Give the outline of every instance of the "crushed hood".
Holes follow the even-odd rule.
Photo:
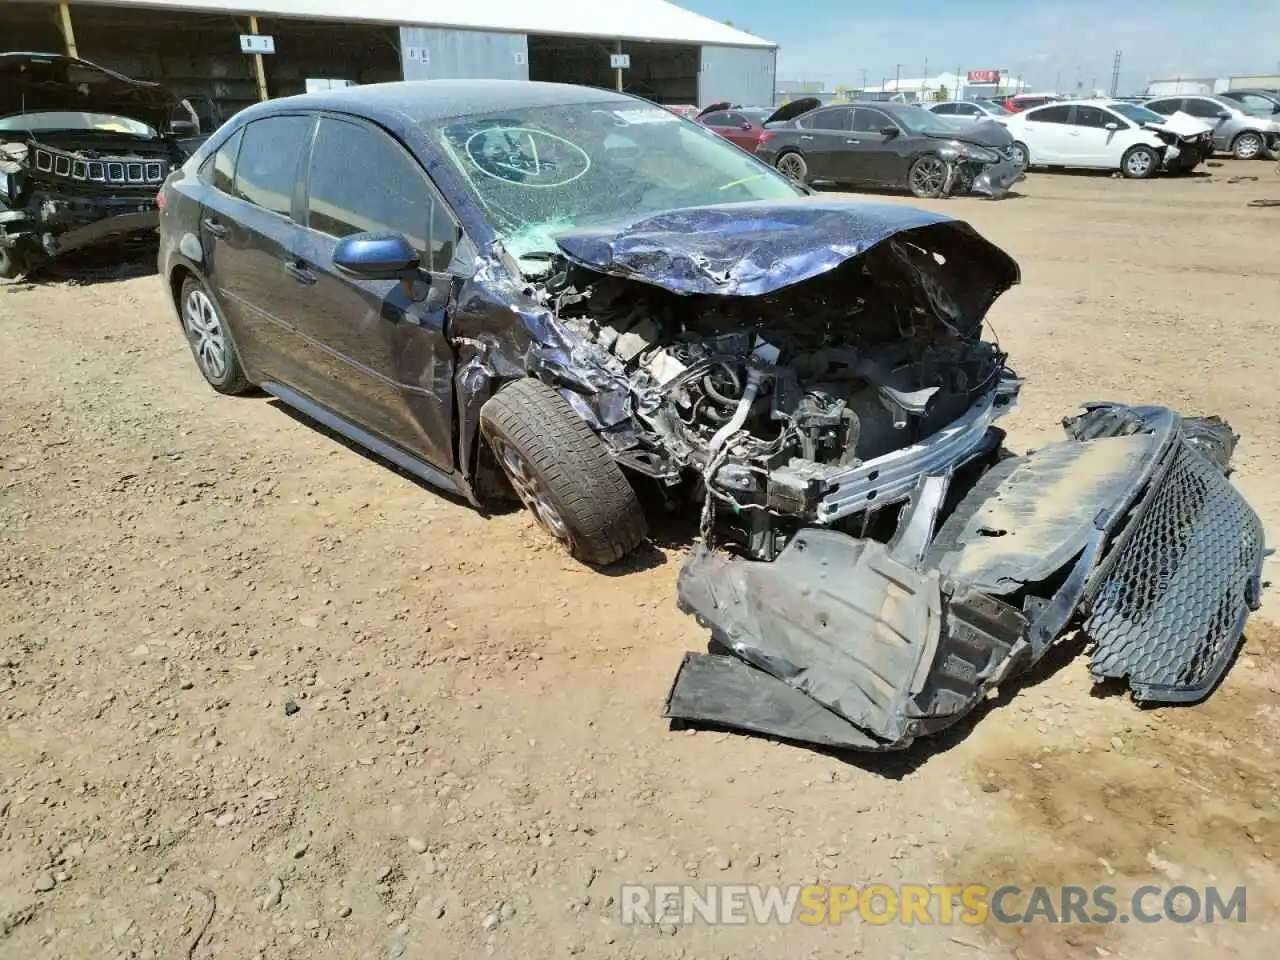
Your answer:
[[[1148,122],[1143,124],[1144,128],[1154,130],[1167,132],[1180,137],[1195,137],[1212,130],[1213,126],[1204,121],[1182,111],[1177,111],[1161,122]]]
[[[82,112],[114,114],[143,122],[163,133],[178,99],[166,88],[156,83],[134,80],[84,60],[59,54],[10,52],[0,54],[0,118],[35,112]]]
[[[915,207],[820,195],[781,201],[756,201],[675,209],[621,226],[574,228],[554,235],[559,247],[571,261],[597,271],[655,285],[679,294],[708,294],[750,296],[767,294],[823,274],[895,237],[907,242],[927,236],[931,247],[946,248],[948,265],[965,273],[973,307],[982,313],[998,295],[1020,280],[1016,262],[966,223]]]
[[[1001,124],[993,120],[989,121],[982,120],[975,122],[959,122],[955,124],[955,130],[946,136],[929,134],[936,139],[948,139],[980,146],[999,148],[1010,146],[1014,141],[1012,134]]]
[[[784,122],[798,117],[822,105],[821,100],[815,97],[805,97],[782,105],[767,118],[765,123]]]

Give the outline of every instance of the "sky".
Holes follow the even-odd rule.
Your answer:
[[[838,84],[860,86],[865,69],[870,85],[892,78],[900,62],[902,78],[921,76],[927,57],[929,76],[957,70],[1002,69],[1015,76],[1021,73],[1037,89],[1075,90],[1077,77],[1083,86],[1109,89],[1115,50],[1122,51],[1119,94],[1139,91],[1151,79],[1280,72],[1280,0],[1238,0],[1220,5],[1199,0],[1129,0],[1125,3],[1096,0],[972,0],[951,4],[903,2],[899,0],[790,0],[673,0],[680,5],[780,44],[777,79],[823,81],[829,88]]]

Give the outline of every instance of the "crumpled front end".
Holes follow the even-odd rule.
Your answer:
[[[69,149],[34,139],[0,144],[0,245],[27,256],[54,256],[124,236],[152,231],[159,225],[155,195],[176,162],[167,143],[149,144],[129,153],[122,150]]]
[[[801,530],[771,563],[744,560],[703,547],[686,563],[679,581],[679,604],[712,631],[712,654],[687,653],[665,704],[668,719],[726,727],[831,747],[878,751],[899,749],[959,722],[994,688],[1035,664],[1071,628],[1081,628],[1091,643],[1091,669],[1096,680],[1125,680],[1140,703],[1187,702],[1207,697],[1227,669],[1248,615],[1259,603],[1264,551],[1262,522],[1225,476],[1236,437],[1216,418],[1184,418],[1165,408],[1100,404],[1065,422],[1068,439],[1022,456],[994,457],[980,464],[919,477],[910,501],[897,515],[895,532],[884,541],[811,527]]]
[[[1015,184],[1026,178],[1026,173],[1020,162],[1016,153],[1007,153],[1000,162],[984,166],[973,178],[970,188],[971,192],[994,199],[1000,199],[1006,196]]]

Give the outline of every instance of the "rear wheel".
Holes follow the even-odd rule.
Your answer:
[[[200,371],[208,383],[218,392],[230,395],[246,393],[253,387],[245,376],[219,310],[202,282],[194,276],[188,276],[183,284],[180,296],[183,328]]]
[[[1232,152],[1236,159],[1245,160],[1257,159],[1263,155],[1265,148],[1265,140],[1261,134],[1249,130],[1237,136],[1232,145]]]
[[[1124,177],[1134,179],[1144,179],[1153,176],[1159,169],[1160,159],[1154,150],[1147,146],[1139,145],[1131,148],[1123,155],[1121,162],[1121,171]]]
[[[913,195],[923,199],[932,199],[940,196],[946,184],[947,176],[947,165],[941,158],[930,155],[918,158],[912,165],[908,174],[908,185]]]
[[[776,169],[788,177],[800,183],[805,183],[808,175],[807,163],[802,155],[795,151],[790,151],[781,154],[775,161]]]
[[[26,251],[22,245],[0,245],[0,278],[7,279],[14,279],[24,274],[27,268],[27,260]]]
[[[1015,155],[1015,159],[1020,168],[1025,171],[1030,167],[1030,156],[1029,149],[1023,142],[1015,142],[1012,146]]]
[[[518,497],[546,530],[582,562],[602,566],[613,563],[637,547],[647,536],[647,522],[634,489],[600,440],[560,393],[538,380],[530,378],[513,381],[485,403],[480,412],[480,430]]]

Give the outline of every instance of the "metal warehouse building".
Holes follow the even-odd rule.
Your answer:
[[[0,1],[0,49],[71,53],[133,77],[163,82],[181,95],[205,94],[217,102],[225,116],[257,100],[303,92],[309,79],[366,83],[403,79],[482,77],[545,80],[621,89],[663,103],[705,104],[719,100],[765,105],[773,101],[776,45],[662,0],[621,0],[587,3],[577,0],[472,0],[449,4],[404,0],[94,0],[70,3]],[[255,45],[271,46],[271,53],[253,53]]]

